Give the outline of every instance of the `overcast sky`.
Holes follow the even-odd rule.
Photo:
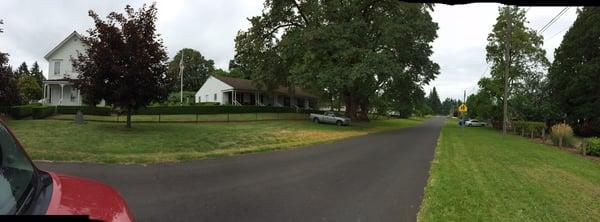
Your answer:
[[[104,16],[113,11],[121,11],[127,3],[137,8],[145,2],[151,3],[153,1],[130,1],[114,0],[92,1],[61,0],[47,1],[21,0],[3,0],[0,9],[0,19],[4,20],[4,33],[0,35],[0,52],[10,53],[10,64],[15,68],[24,61],[29,65],[37,60],[46,75],[48,63],[42,57],[74,30],[82,34],[94,24],[86,12],[91,9]],[[158,1],[158,31],[162,36],[170,57],[183,47],[197,49],[206,57],[215,61],[217,67],[227,69],[228,62],[234,55],[234,37],[238,31],[248,29],[249,23],[246,18],[261,14],[263,0],[232,0],[222,1],[200,0],[179,0],[177,1]],[[472,93],[477,91],[476,84],[486,69],[485,56],[486,39],[498,14],[498,4],[475,4],[452,6],[437,4],[432,15],[434,20],[439,26],[438,37],[433,44],[434,54],[431,58],[441,66],[440,75],[426,88],[427,93],[434,85],[442,100],[447,97],[462,99],[463,90]],[[559,45],[566,30],[574,21],[576,17],[575,8],[570,8],[562,17],[543,33],[545,40],[544,46],[551,61],[554,49]],[[538,30],[548,22],[560,11],[563,7],[533,7],[528,10],[527,15],[530,27]],[[490,75],[488,70],[484,75]]]

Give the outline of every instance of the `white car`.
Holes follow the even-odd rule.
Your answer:
[[[332,123],[337,125],[340,126],[344,125],[345,126],[350,125],[351,119],[340,115],[334,112],[328,111],[323,114],[323,115],[319,114],[315,114],[311,113],[309,117],[313,122],[318,123]]]
[[[484,122],[480,122],[480,121],[476,119],[472,119],[470,120],[469,120],[465,122],[465,126],[471,127],[486,126],[486,123]]]

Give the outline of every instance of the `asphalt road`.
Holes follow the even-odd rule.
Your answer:
[[[114,186],[124,196],[138,221],[246,221],[400,221],[415,221],[427,179],[430,162],[433,158],[436,143],[444,118],[438,117],[418,126],[390,132],[378,133],[349,139],[333,143],[288,150],[241,155],[232,157],[164,164],[136,165],[37,163],[41,169],[94,179]]]

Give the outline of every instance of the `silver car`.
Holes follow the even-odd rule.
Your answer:
[[[476,119],[473,119],[469,120],[465,122],[465,126],[472,127],[486,126],[486,123],[484,122],[482,122]]]
[[[350,118],[345,117],[338,114],[334,112],[328,111],[323,114],[324,115],[318,114],[310,114],[310,118],[313,122],[318,123],[331,123],[335,124],[339,126],[344,125],[349,125],[351,121]]]

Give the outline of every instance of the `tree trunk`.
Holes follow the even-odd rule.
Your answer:
[[[368,104],[366,102],[362,102],[361,104],[360,102],[360,108],[361,110],[359,114],[361,114],[358,116],[359,120],[364,121],[369,121],[368,113],[369,109],[368,108]]]
[[[131,118],[132,112],[131,107],[128,107],[127,110],[127,115],[126,128],[131,128]]]
[[[357,113],[358,105],[356,101],[356,100],[351,92],[345,92],[343,95],[344,99],[346,112],[345,111],[345,116],[350,118],[352,121],[356,121],[360,119],[358,118]]]

